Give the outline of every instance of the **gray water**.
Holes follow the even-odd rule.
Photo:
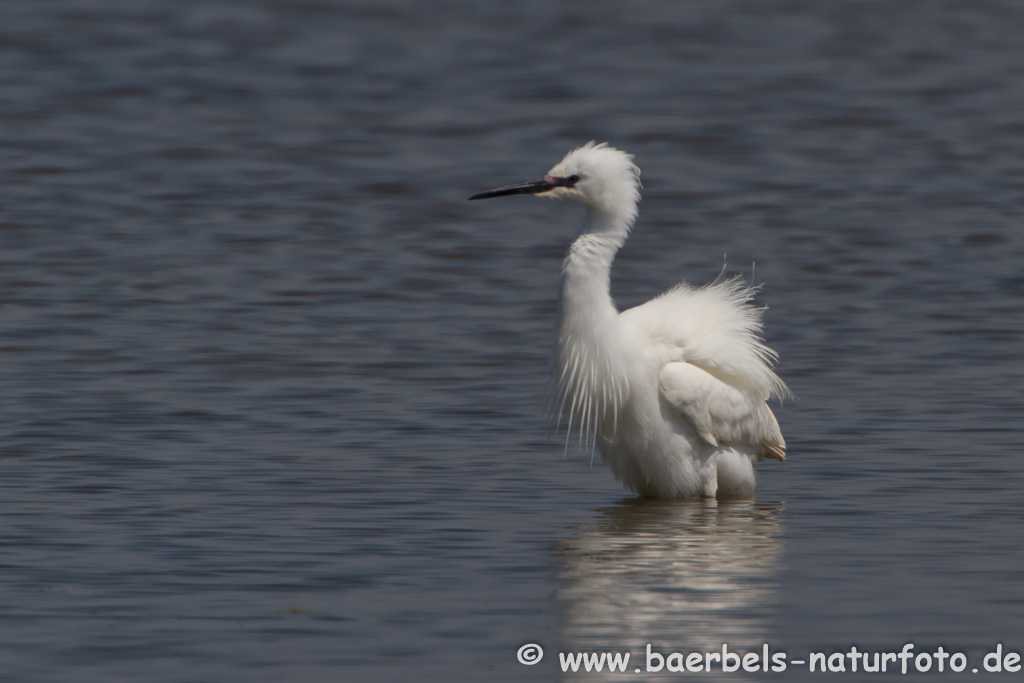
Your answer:
[[[0,8],[0,660],[3,681],[558,681],[601,677],[560,673],[558,652],[653,651],[786,651],[792,660],[811,651],[962,651],[971,663],[963,675],[931,673],[941,680],[1015,678],[969,674],[996,645],[1023,651],[1024,429],[1024,6],[1016,2],[658,1],[623,3],[205,0],[6,0]],[[560,260],[581,219],[579,207],[522,198],[467,204],[470,193],[540,175],[570,148],[593,138],[636,153],[645,187],[640,219],[612,274],[619,306],[634,306],[679,281],[710,282],[724,269],[763,284],[767,342],[780,353],[779,372],[799,399],[776,408],[790,450],[787,463],[762,462],[756,498],[732,504],[638,502],[596,461],[563,446],[544,418],[547,365]],[[819,680],[796,665],[779,674],[618,674],[609,680]],[[526,642],[544,646],[543,662],[526,668],[515,657]]]

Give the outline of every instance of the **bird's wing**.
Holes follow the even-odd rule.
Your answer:
[[[750,446],[756,448],[761,457],[784,460],[786,447],[777,420],[763,398],[749,388],[732,383],[728,377],[687,362],[677,361],[666,363],[659,375],[659,389],[661,399],[681,422],[701,439],[713,446]]]

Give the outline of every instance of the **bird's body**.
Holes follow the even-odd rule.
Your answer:
[[[721,280],[700,289],[681,285],[644,304],[619,313],[610,295],[610,267],[636,219],[640,175],[629,154],[593,142],[571,152],[542,179],[475,195],[472,199],[515,194],[534,194],[585,203],[587,211],[583,232],[572,244],[562,268],[556,365],[560,418],[598,448],[617,478],[640,495],[661,498],[718,497],[751,494],[756,484],[753,462],[765,458],[784,459],[785,445],[777,421],[765,401],[788,391],[771,367],[775,354],[760,340],[761,311],[750,303],[754,292],[738,280]]]

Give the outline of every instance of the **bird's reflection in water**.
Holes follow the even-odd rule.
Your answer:
[[[631,499],[606,509],[597,524],[580,528],[577,534],[558,544],[563,564],[558,597],[563,606],[560,652],[632,652],[629,671],[644,667],[646,647],[649,642],[656,653],[721,651],[724,642],[730,651],[757,652],[768,639],[768,629],[775,608],[782,550],[781,523],[784,503],[758,503],[752,500],[671,502]],[[714,680],[724,680],[723,675],[719,664]]]

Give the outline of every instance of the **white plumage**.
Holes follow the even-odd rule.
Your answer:
[[[578,429],[582,441],[597,447],[617,478],[640,495],[661,498],[719,497],[751,494],[756,484],[753,463],[764,458],[785,459],[785,442],[766,400],[789,395],[785,385],[772,369],[776,354],[761,341],[761,311],[752,304],[754,290],[738,279],[721,280],[699,289],[683,283],[649,302],[619,313],[610,295],[610,267],[636,219],[639,196],[639,171],[629,154],[593,141],[571,152],[541,179],[473,195],[470,200],[524,193],[583,203],[587,208],[582,234],[572,243],[562,269],[556,363],[560,421],[566,422],[570,433]]]

